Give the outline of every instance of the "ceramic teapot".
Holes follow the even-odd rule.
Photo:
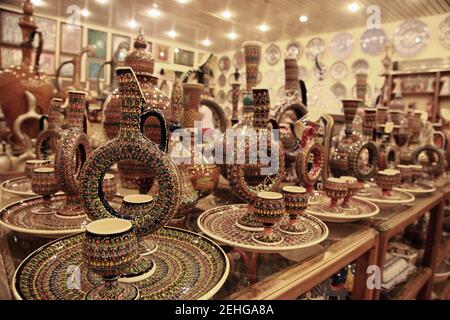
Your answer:
[[[122,103],[120,103],[121,113],[119,135],[93,152],[92,156],[88,158],[81,172],[80,181],[81,202],[90,219],[95,220],[107,217],[119,217],[130,220],[133,224],[138,235],[150,234],[160,228],[166,223],[177,213],[180,202],[180,186],[178,178],[176,165],[164,151],[168,149],[168,139],[164,117],[159,110],[152,109],[143,114],[142,110],[147,106],[147,101],[132,67],[120,67],[116,71],[119,93]],[[144,214],[137,216],[129,216],[114,209],[105,198],[102,189],[103,177],[111,166],[123,160],[130,160],[142,163],[152,171],[158,183],[158,191],[153,204]],[[144,123],[149,116],[155,116],[161,123],[161,133],[159,146],[142,135]]]
[[[62,209],[59,210],[56,215],[61,218],[70,219],[86,215],[83,209],[80,205],[79,190],[79,177],[82,166],[91,153],[91,149],[88,138],[85,132],[85,119],[86,94],[81,91],[70,90],[68,98],[69,102],[65,114],[64,121],[60,129],[60,146],[64,146],[57,149],[55,160],[55,172],[60,188],[66,195],[66,202]]]
[[[53,98],[51,102],[48,115],[41,116],[40,123],[41,132],[36,140],[35,147],[36,159],[48,159],[50,149],[55,155],[58,149],[59,143],[60,135],[59,131],[61,126],[63,117],[62,110],[63,100],[59,98]],[[44,130],[44,121],[48,121],[48,128]]]
[[[12,66],[0,72],[0,104],[3,110],[5,120],[8,127],[12,129],[17,118],[21,115],[27,112],[29,106],[27,97],[25,91],[29,92],[36,98],[36,113],[47,113],[52,95],[52,87],[51,82],[45,73],[39,70],[39,61],[43,46],[43,42],[42,33],[37,31],[37,26],[33,18],[33,5],[30,0],[27,0],[22,3],[23,15],[19,22],[19,26],[22,32],[23,40],[21,47],[22,51],[22,62],[20,66]],[[28,125],[23,129],[25,134],[31,138],[35,138],[39,134],[38,125],[38,121],[34,121],[34,125]],[[33,41],[36,34],[39,38],[39,44],[35,56],[35,65],[31,66],[33,46]],[[22,149],[21,142],[14,136],[12,140],[15,149]]]

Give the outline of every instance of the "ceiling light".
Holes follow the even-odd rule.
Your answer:
[[[175,48],[174,51],[174,53],[179,53],[179,48]]]
[[[269,25],[263,24],[259,26],[259,30],[263,32],[264,32],[268,31],[269,27],[267,26]]]
[[[128,22],[128,26],[133,29],[135,29],[137,26],[137,22],[133,19]]]
[[[305,22],[309,21],[308,20],[308,16],[303,15],[299,17],[299,21],[304,23]]]
[[[44,5],[44,1],[40,0],[33,0],[31,1],[33,5],[38,6],[36,7],[42,6]]]
[[[237,38],[237,34],[233,32],[229,32],[231,33],[227,33],[229,34],[227,35],[229,39],[233,40]]]
[[[174,38],[178,35],[176,31],[175,30],[171,30],[168,32],[167,33],[169,37]]]
[[[156,18],[160,16],[161,14],[162,13],[158,10],[156,6],[153,7],[153,8],[148,11],[148,15],[153,18]]]
[[[359,4],[354,2],[354,3],[349,4],[347,7],[348,10],[352,12],[356,12],[358,11],[360,7]]]
[[[83,17],[87,17],[91,14],[90,13],[85,7],[82,11],[81,9],[81,14]]]
[[[178,2],[182,4],[184,4],[188,2],[190,0],[175,0]]]
[[[226,19],[230,19],[232,17],[232,13],[228,10],[226,10],[222,12],[222,16]]]
[[[107,0],[97,0],[95,1],[101,4],[105,4],[109,1]]]
[[[201,42],[202,44],[202,45],[206,46],[210,46],[211,45],[211,41],[208,39],[206,39]]]

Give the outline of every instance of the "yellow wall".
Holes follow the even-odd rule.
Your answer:
[[[352,34],[355,39],[352,54],[347,58],[343,60],[348,67],[349,72],[344,80],[340,81],[346,86],[347,92],[347,98],[351,97],[351,90],[355,83],[355,79],[351,72],[351,64],[356,60],[362,58],[368,61],[370,68],[368,81],[373,93],[373,88],[379,74],[383,70],[381,62],[382,54],[375,56],[368,55],[361,50],[359,43],[360,37],[365,30],[363,27],[358,29],[341,30]],[[439,44],[437,34],[439,24],[447,15],[436,15],[438,16],[425,17],[420,19],[428,25],[430,34],[430,38],[428,46],[416,56],[409,58],[396,55],[392,58],[399,61],[421,59],[450,57],[450,50],[447,50]],[[277,99],[276,94],[280,87],[284,85],[284,52],[287,44],[294,39],[274,42],[281,48],[282,56],[275,66],[268,65],[264,57],[265,50],[271,43],[263,43],[260,71],[263,75],[263,79],[258,87],[267,87],[264,75],[268,70],[274,70],[277,75],[277,81],[276,85],[271,87],[271,100],[273,104]],[[334,32],[314,35],[320,37],[324,40],[327,47],[321,61],[329,69],[338,59],[334,58],[331,54],[329,46],[332,39],[338,32]],[[313,75],[313,68],[314,62],[307,59],[304,52],[298,61],[299,65],[305,66],[308,70],[308,76],[305,81],[308,88],[312,86],[316,81]],[[389,38],[392,38],[394,32],[397,26],[401,24],[401,21],[393,23],[381,25]],[[336,82],[328,73],[324,81],[327,87],[331,87]],[[303,45],[305,52],[305,47],[307,43],[313,36],[308,36],[295,39]],[[224,90],[226,94],[231,88],[228,83],[222,88],[216,83],[216,95],[219,90]],[[226,54],[232,60],[235,51],[218,54],[219,58]],[[419,98],[418,104],[420,108],[426,103],[425,98]],[[220,72],[216,66],[214,70],[216,82],[221,72]],[[234,72],[233,65],[226,74],[227,81],[230,74]],[[258,40],[256,39],[237,39],[241,43],[246,40]],[[229,107],[231,104],[226,101],[225,106]],[[241,68],[240,72],[246,71]]]

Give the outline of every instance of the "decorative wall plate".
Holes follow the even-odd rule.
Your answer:
[[[399,25],[396,29],[393,36],[393,44],[396,51],[401,55],[410,57],[416,55],[428,45],[430,35],[428,27],[425,23],[419,20],[413,20],[411,21],[406,21]]]
[[[402,185],[399,187],[394,188],[394,190],[397,190],[406,192],[410,193],[414,195],[421,195],[435,192],[436,188],[430,185],[418,183],[416,183],[412,185],[411,184],[406,186]]]
[[[231,63],[231,61],[229,57],[227,56],[222,56],[219,61],[218,64],[219,70],[225,72],[226,72],[230,69]]]
[[[80,232],[82,232],[88,221],[87,216],[81,216],[77,218],[69,219],[61,218],[54,214],[38,215],[33,213],[32,210],[43,205],[43,198],[39,196],[22,200],[11,204],[3,208],[0,212],[0,225],[6,228],[19,233],[45,238],[56,238]],[[64,206],[66,196],[62,194],[53,196],[50,201],[53,206]],[[117,196],[110,202],[113,207],[119,208],[122,201],[122,196]]]
[[[252,239],[253,232],[246,232],[236,226],[236,220],[247,212],[247,204],[239,204],[237,205],[229,205],[216,208],[206,211],[198,217],[197,223],[200,229],[209,237],[221,243],[251,251],[256,252],[275,253],[289,250],[293,250],[312,246],[321,242],[327,238],[329,232],[327,226],[320,220],[308,214],[304,214],[299,222],[307,228],[307,232],[301,235],[293,235],[283,234],[284,241],[277,245],[269,245],[256,242]],[[276,225],[275,232],[278,230]]]
[[[284,85],[280,87],[277,92],[277,99],[280,100],[285,96],[285,87]]]
[[[347,76],[348,72],[348,68],[346,64],[342,61],[337,61],[331,66],[330,71],[329,70],[331,76],[335,81],[339,81],[343,79]]]
[[[369,72],[369,63],[364,59],[357,59],[352,63],[351,68],[352,72],[354,75],[359,74],[368,74]]]
[[[227,102],[232,103],[232,91],[231,89],[227,92],[226,97],[226,101],[229,101]]]
[[[332,38],[331,43],[331,47],[330,49],[333,56],[338,59],[344,59],[350,56],[353,49],[353,45],[355,41],[354,37],[350,34],[346,32],[342,32],[337,34]]]
[[[315,60],[317,55],[322,55],[325,50],[325,44],[324,40],[318,37],[317,37],[310,39],[307,44],[306,49],[306,56],[309,60],[313,61]]]
[[[289,43],[288,43],[286,47],[285,57],[287,58],[291,58],[300,59],[303,53],[303,48],[302,44],[297,41],[293,41]]]
[[[219,77],[218,80],[218,84],[220,87],[224,87],[226,85],[227,81],[225,74],[222,73]]]
[[[365,101],[369,102],[371,98],[371,89],[370,85],[367,84],[366,93]],[[356,99],[357,98],[356,85],[356,83],[352,88],[352,97]]]
[[[265,83],[265,87],[269,88],[273,88],[277,83],[277,76],[276,72],[272,70],[267,70],[269,71],[266,71],[263,78]]]
[[[308,76],[308,69],[304,66],[299,66],[299,80],[305,80]]]
[[[393,198],[386,199],[381,197],[381,191],[378,187],[373,185],[365,186],[365,190],[371,195],[365,196],[355,196],[354,198],[366,200],[369,200],[374,203],[379,204],[404,204],[413,202],[416,198],[411,193],[397,190],[393,189],[392,194]]]
[[[335,83],[330,89],[335,95],[338,98],[342,100],[343,99],[345,99],[347,92],[346,87],[341,83]]]
[[[440,44],[445,48],[449,50],[450,50],[450,15],[443,19],[443,21],[439,24],[438,33],[438,39]]]
[[[158,245],[158,250],[152,254],[152,259],[156,264],[156,272],[146,280],[135,283],[139,288],[141,300],[161,299],[168,300],[209,299],[222,287],[229,273],[229,262],[227,256],[221,248],[210,240],[192,232],[170,227],[165,227],[150,236]],[[82,246],[84,234],[77,234],[54,241],[40,248],[27,257],[19,266],[13,277],[13,293],[16,299],[31,300],[83,300],[86,292],[102,279],[84,266],[82,258]],[[70,282],[70,272],[80,275],[80,282]]]
[[[245,63],[245,56],[243,51],[241,50],[240,50],[236,52],[233,57],[233,64],[234,68],[241,69],[244,67]]]
[[[218,103],[220,103],[221,104],[226,102],[226,95],[224,91],[225,90],[219,90],[217,93],[217,99]]]
[[[387,36],[383,29],[368,29],[361,35],[360,42],[360,46],[363,52],[372,55],[376,55],[380,54],[383,50],[387,41]]]
[[[276,45],[274,44],[272,44],[268,46],[265,52],[265,58],[266,62],[270,65],[275,65],[279,60],[281,56],[281,52],[280,48]]]
[[[351,222],[370,217],[374,216],[378,214],[380,210],[378,206],[371,202],[363,199],[351,198],[349,204],[358,209],[354,211],[349,211],[341,213],[337,213],[323,212],[321,207],[328,206],[330,200],[323,192],[319,192],[319,197],[318,195],[319,204],[309,205],[306,212],[315,216],[324,221],[331,222],[339,223],[346,222]]]

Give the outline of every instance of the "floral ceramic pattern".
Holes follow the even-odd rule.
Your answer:
[[[399,25],[395,31],[393,37],[393,42],[395,50],[401,55],[410,57],[416,55],[428,45],[430,36],[428,26],[423,22],[419,20],[413,20],[411,21],[406,21]]]
[[[438,38],[441,45],[445,48],[449,50],[450,50],[450,15],[449,15],[439,24],[438,33]]]
[[[150,237],[158,244],[158,251],[152,255],[157,267],[157,272],[146,280],[136,283],[139,288],[140,299],[145,300],[157,299],[172,300],[207,299],[211,297],[220,289],[228,275],[229,269],[228,258],[221,248],[208,239],[194,233],[174,228],[162,228]],[[84,235],[80,234],[61,239],[51,243],[34,252],[19,266],[14,277],[14,293],[17,299],[36,300],[81,300],[89,289],[101,282],[101,278],[86,268],[82,261],[82,244]],[[76,283],[75,276],[80,271],[81,279],[80,283]],[[68,287],[68,279],[75,280]],[[70,271],[74,277],[70,277]]]
[[[11,204],[0,211],[0,224],[6,228],[17,232],[31,235],[51,238],[55,237],[59,237],[83,231],[83,229],[87,223],[88,219],[84,216],[71,219],[63,219],[54,214],[44,215],[37,215],[32,212],[33,209],[41,207],[44,201],[42,197],[35,197]],[[58,195],[51,197],[51,205],[57,207],[61,207],[65,202],[66,195]],[[119,208],[123,197],[117,196],[110,202],[113,207]]]
[[[298,249],[308,247],[319,243],[326,239],[328,235],[328,228],[322,221],[310,215],[306,214],[299,217],[299,223],[307,228],[307,232],[300,235],[295,235],[283,234],[284,241],[277,245],[255,242],[252,238],[255,232],[244,231],[236,226],[235,222],[247,213],[247,204],[240,204],[238,205],[230,205],[212,209],[205,212],[199,217],[197,223],[200,229],[208,236],[221,243],[252,251],[277,253],[282,251]],[[283,220],[279,223],[287,222]]]

